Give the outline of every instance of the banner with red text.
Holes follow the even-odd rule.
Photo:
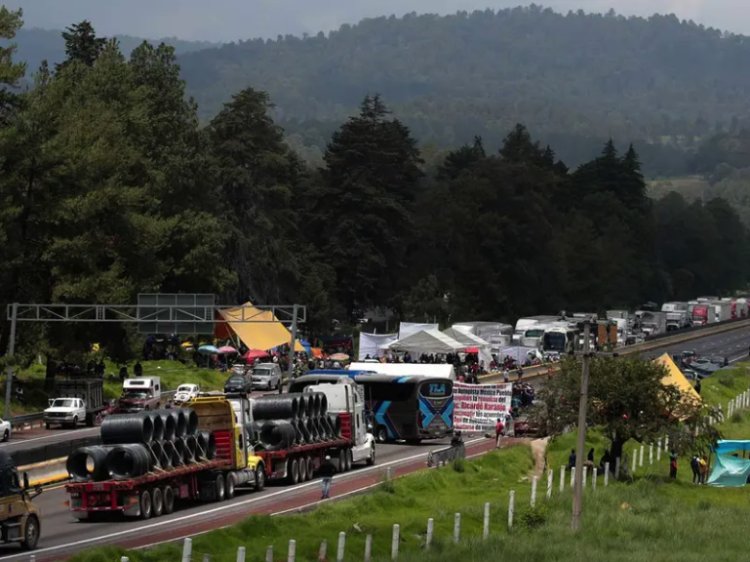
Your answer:
[[[490,384],[470,384],[454,382],[453,388],[454,404],[454,429],[469,432],[493,432],[498,418],[505,420],[505,416],[510,412],[512,401],[512,383]]]

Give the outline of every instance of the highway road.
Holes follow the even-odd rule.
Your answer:
[[[119,544],[130,547],[143,546],[176,539],[231,524],[253,513],[271,514],[298,509],[300,505],[314,505],[319,495],[318,482],[309,482],[295,486],[270,486],[262,493],[246,492],[229,501],[218,504],[194,504],[167,516],[145,522],[126,520],[119,520],[91,523],[77,521],[71,517],[65,504],[67,496],[61,487],[45,491],[36,501],[43,513],[42,536],[36,556],[38,562],[57,560],[94,545]],[[431,449],[444,446],[446,442],[434,442],[415,446],[394,444],[378,445],[376,466],[359,468],[335,479],[334,497],[342,493],[351,493],[375,485],[382,480],[386,467],[391,466],[397,472],[417,469],[425,466],[427,453]],[[750,327],[739,330],[698,339],[684,344],[671,345],[646,353],[647,358],[657,356],[665,352],[674,353],[690,350],[702,355],[728,357],[731,363],[747,358],[750,344]],[[15,434],[10,443],[2,444],[0,448],[16,448],[33,447],[58,441],[95,434],[98,428],[74,430],[38,430]],[[20,553],[15,547],[0,545],[0,558],[3,562],[28,561],[28,553]],[[480,439],[470,446],[487,448],[488,439]]]
[[[34,500],[42,512],[42,535],[35,555],[37,562],[57,560],[90,547],[108,544],[121,544],[129,547],[144,546],[175,539],[232,524],[251,514],[275,514],[297,510],[303,505],[313,505],[318,502],[320,495],[319,482],[313,481],[294,486],[271,485],[259,494],[249,490],[228,501],[217,503],[192,503],[170,515],[145,521],[116,518],[103,522],[79,522],[71,516],[66,505],[67,495],[62,487],[47,490]],[[350,494],[376,485],[383,480],[387,466],[396,475],[426,467],[427,451],[447,445],[449,439],[412,446],[393,444],[377,445],[377,464],[371,468],[363,466],[334,478],[332,497]],[[0,545],[0,558],[3,562],[28,561],[30,555],[13,546]],[[490,449],[494,441],[489,439],[477,439],[467,443],[470,453]]]

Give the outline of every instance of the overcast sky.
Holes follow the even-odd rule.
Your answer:
[[[315,33],[336,28],[343,23],[354,23],[364,17],[417,12],[450,13],[460,10],[509,7],[530,3],[523,0],[0,0],[0,4],[13,8],[24,8],[26,27],[59,29],[83,19],[90,19],[100,35],[128,34],[147,38],[176,37],[194,40],[227,41],[257,37],[274,37],[279,34]],[[676,14],[682,19],[691,19],[702,24],[739,33],[750,34],[750,0],[536,0],[540,4],[563,12],[580,9],[605,12],[612,8],[625,15],[650,15],[655,12]]]

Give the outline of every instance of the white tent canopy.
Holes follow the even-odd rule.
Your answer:
[[[378,334],[360,333],[360,337],[358,358],[360,361],[365,359],[368,355],[372,358],[377,358],[383,354],[383,347],[397,340],[397,334]]]
[[[399,326],[398,338],[402,339],[424,330],[438,330],[438,324],[428,323],[401,322]]]
[[[442,333],[455,340],[463,344],[467,347],[477,347],[481,348],[490,344],[483,339],[471,333],[454,328],[448,328],[442,332]]]
[[[415,353],[425,353],[429,354],[434,353],[442,354],[455,353],[461,351],[467,347],[467,346],[444,334],[436,329],[422,330],[384,346],[384,348],[394,351],[407,351]]]

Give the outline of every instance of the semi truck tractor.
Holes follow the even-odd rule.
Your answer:
[[[283,401],[287,395],[276,395],[254,400],[242,395],[226,395],[218,393],[204,393],[177,408],[108,417],[101,430],[104,446],[85,448],[74,452],[68,459],[68,470],[73,481],[65,486],[70,498],[70,509],[74,516],[83,520],[104,512],[117,512],[129,517],[145,519],[171,513],[183,500],[217,502],[232,498],[238,489],[262,490],[268,480],[283,480],[293,484],[313,478],[327,456],[338,459],[339,471],[349,470],[356,461],[374,462],[374,438],[363,431],[365,422],[361,403],[354,400],[352,395],[324,388],[325,395],[330,396],[332,407],[328,412],[340,430],[334,433],[320,430],[310,417],[299,417],[294,424],[287,418],[255,420],[253,411],[272,401]],[[160,440],[150,436],[141,443],[135,442],[106,445],[105,432],[110,424],[125,424],[138,417],[168,417],[174,415],[196,417],[193,430],[167,440],[166,429]],[[311,428],[310,434],[297,431],[298,427]],[[136,475],[130,476],[128,470],[140,468]],[[319,397],[323,391],[307,391]],[[192,442],[193,437],[197,437],[198,447]]]
[[[40,513],[37,507],[32,502],[33,497],[41,493],[41,488],[30,493],[27,476],[25,474],[22,487],[15,464],[12,458],[7,452],[0,450],[0,537],[3,543],[15,543],[28,550],[36,548],[40,534]]]

